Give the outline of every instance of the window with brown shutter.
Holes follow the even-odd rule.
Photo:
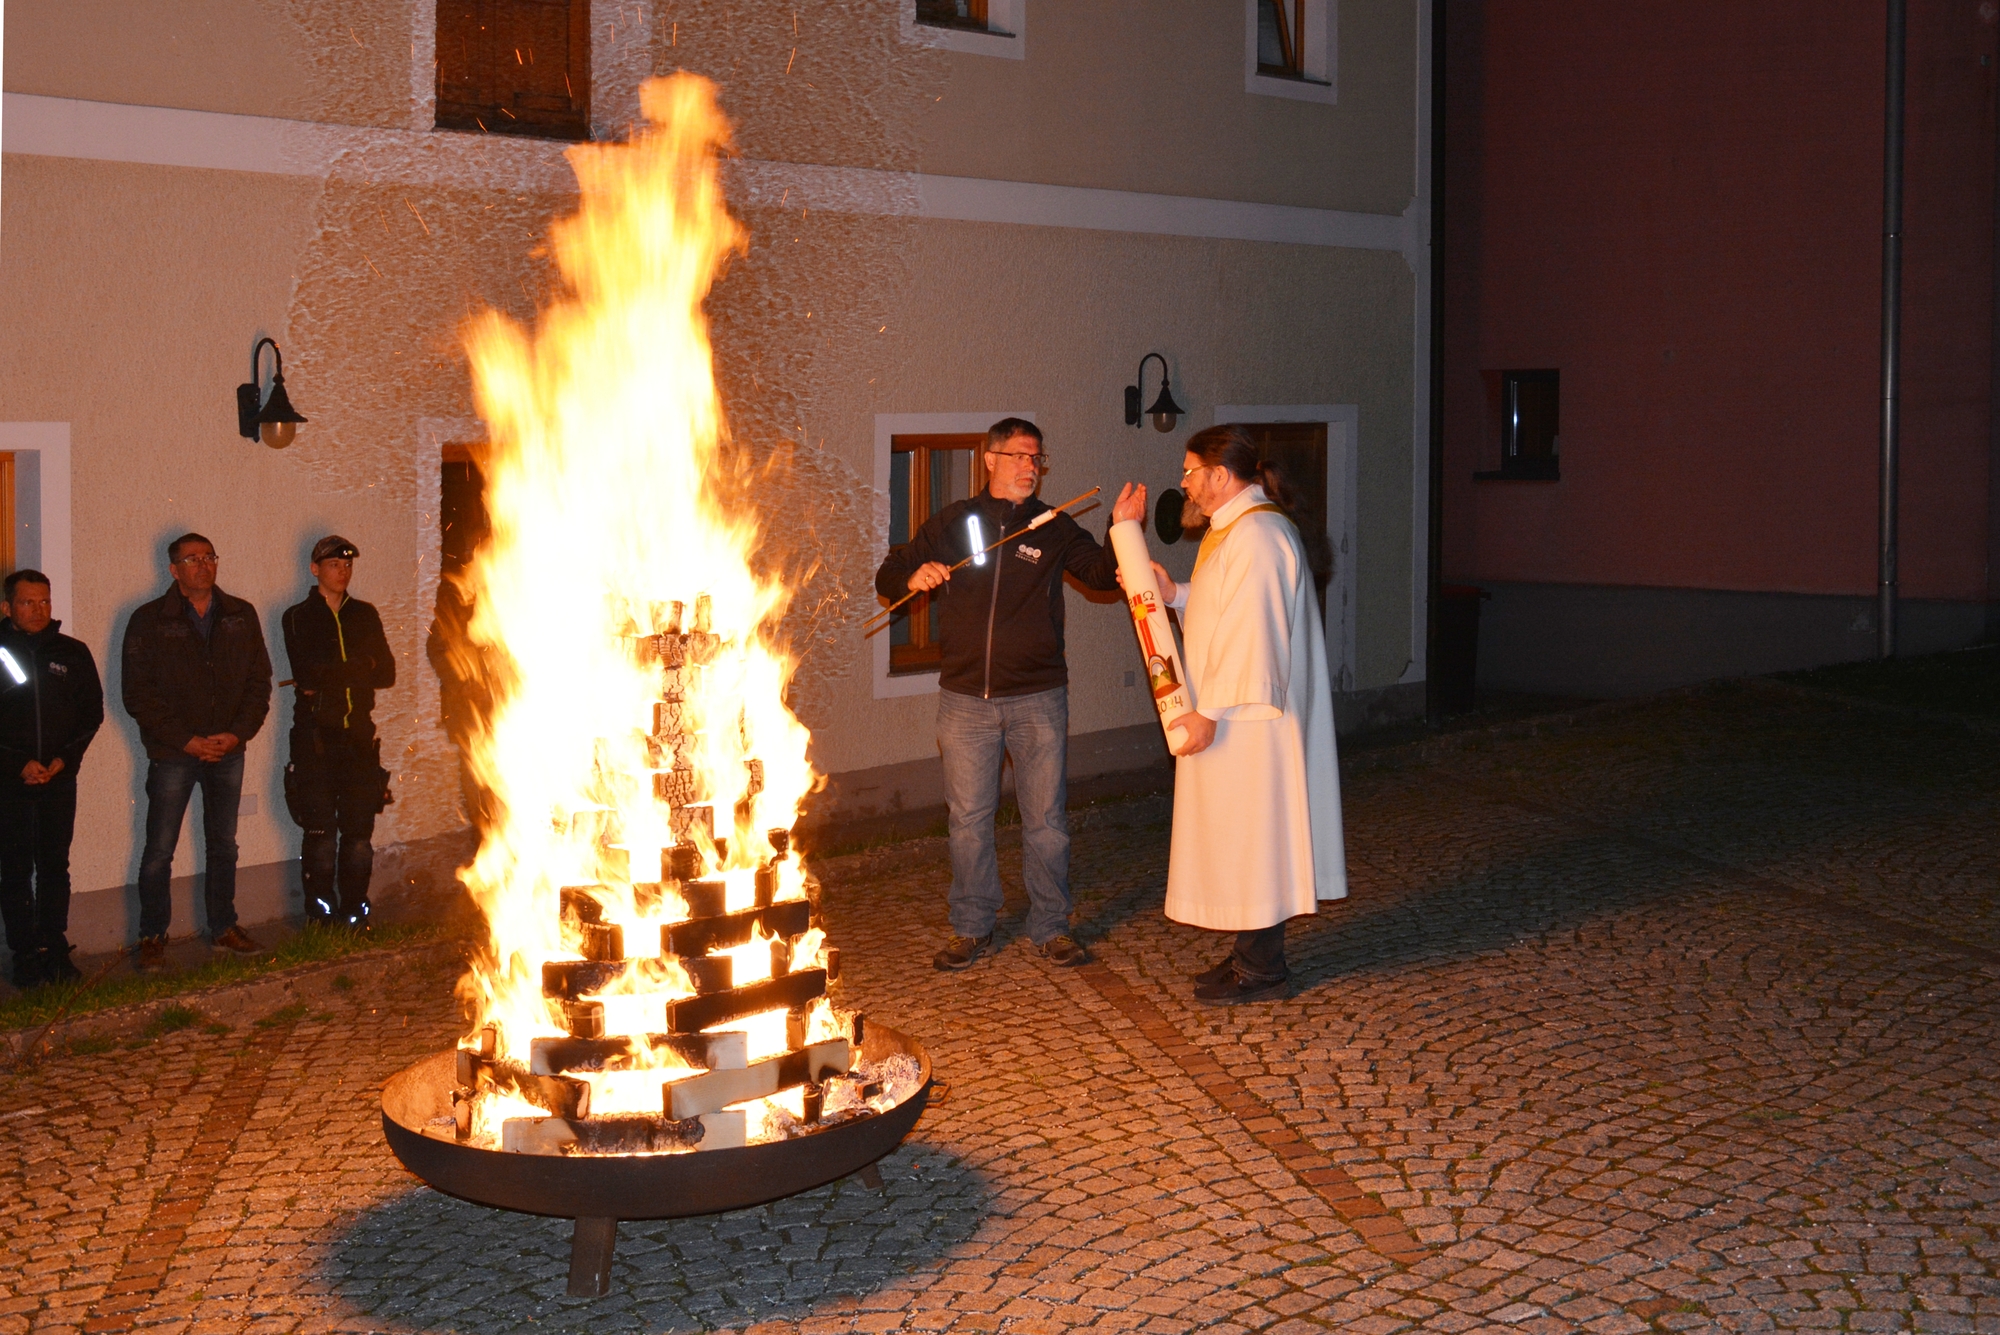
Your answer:
[[[437,0],[437,128],[579,140],[589,138],[589,0]]]

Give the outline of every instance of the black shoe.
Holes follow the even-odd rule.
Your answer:
[[[1040,956],[1058,967],[1075,967],[1092,962],[1089,952],[1069,935],[1064,933],[1034,947]]]
[[[1223,1005],[1276,999],[1287,995],[1290,980],[1284,978],[1273,980],[1245,980],[1232,966],[1228,979],[1198,985],[1194,990],[1194,998],[1205,1003]]]
[[[943,971],[954,971],[963,970],[971,966],[981,953],[989,949],[992,941],[992,933],[976,938],[954,935],[945,948],[934,956],[934,968]]]
[[[39,952],[25,950],[14,954],[10,976],[11,980],[16,987],[25,990],[38,986],[47,981],[43,972],[43,965]]]
[[[1192,981],[1198,985],[1216,984],[1227,981],[1234,976],[1234,953],[1226,956],[1218,963],[1207,970],[1192,976]]]
[[[38,961],[42,980],[48,983],[61,984],[79,981],[83,975],[71,959],[72,947],[66,943],[58,947],[44,947],[38,953]]]

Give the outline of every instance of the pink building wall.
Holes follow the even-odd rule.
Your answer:
[[[1456,0],[1448,9],[1444,577],[1463,582],[1871,596],[1876,582],[1884,13],[1881,0],[1640,0]],[[1905,598],[1983,604],[1997,595],[1992,566],[1996,7],[1990,0],[1914,0],[1909,4],[1901,588]],[[1499,423],[1486,372],[1545,367],[1562,371],[1560,481],[1473,481],[1499,464]],[[1804,658],[1853,655],[1801,646]],[[1481,643],[1504,660],[1517,647]]]

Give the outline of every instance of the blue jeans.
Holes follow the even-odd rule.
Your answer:
[[[986,699],[941,691],[937,717],[937,737],[943,763],[953,878],[949,901],[950,926],[956,935],[979,938],[992,932],[1003,898],[994,845],[994,819],[999,801],[1003,752],[1013,758],[1017,801],[1021,816],[1024,878],[1030,903],[1026,932],[1037,945],[1068,932],[1072,902],[1069,884],[1069,837],[1066,814],[1067,687],[1028,695]]]
[[[209,935],[219,935],[238,923],[234,902],[238,848],[236,836],[244,769],[244,751],[240,748],[220,761],[206,762],[187,756],[149,762],[146,784],[148,800],[145,843],[138,880],[141,937],[165,936],[171,917],[170,881],[180,829],[195,787],[202,788],[205,844],[205,911]]]

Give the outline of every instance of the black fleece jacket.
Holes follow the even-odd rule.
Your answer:
[[[124,707],[137,720],[149,759],[185,757],[184,746],[195,737],[230,732],[246,745],[260,729],[269,712],[273,672],[255,607],[250,602],[213,589],[215,624],[207,641],[195,626],[177,586],[170,586],[162,597],[137,608],[128,624],[121,651]]]
[[[59,633],[59,620],[33,634],[25,633],[11,619],[0,622],[0,648],[28,680],[17,682],[12,671],[0,662],[0,792],[11,796],[40,791],[45,785],[27,785],[21,773],[31,760],[47,765],[59,757],[64,765],[49,785],[73,784],[84,753],[104,719],[104,699],[99,675],[91,652],[83,642]]]
[[[1063,575],[1067,572],[1089,589],[1116,589],[1116,556],[1064,513],[1052,520],[988,553],[985,565],[965,565],[932,595],[938,608],[942,656],[940,689],[985,698],[1031,694],[1066,685]],[[910,543],[891,551],[877,572],[876,591],[892,601],[907,593],[910,574],[929,560],[952,565],[972,552],[966,517],[978,513],[987,543],[1019,529],[1050,508],[1035,496],[1017,505],[986,493],[951,505],[924,522]]]
[[[351,735],[373,736],[372,714],[375,692],[395,684],[395,663],[378,612],[371,604],[349,597],[344,600],[337,616],[316,587],[299,603],[287,609],[281,619],[284,643],[298,692],[294,708],[294,725],[347,730]]]

